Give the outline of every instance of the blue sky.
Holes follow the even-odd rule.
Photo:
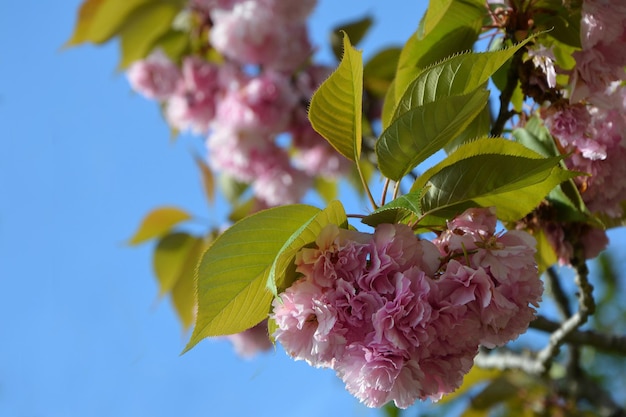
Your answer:
[[[131,92],[124,77],[116,72],[117,45],[100,47],[87,46],[61,51],[61,45],[70,37],[79,0],[0,2],[0,120],[2,143],[0,154],[0,411],[0,416],[34,417],[79,416],[257,416],[369,416],[381,414],[366,408],[348,394],[332,372],[314,369],[288,359],[281,350],[248,361],[238,358],[226,342],[205,341],[185,355],[179,356],[186,340],[167,300],[159,301],[151,269],[151,244],[131,249],[124,243],[147,212],[156,206],[176,204],[219,227],[224,218],[224,206],[207,207],[192,156],[192,150],[202,149],[199,139],[185,137],[173,143],[156,105]],[[313,40],[323,46],[319,56],[328,59],[327,32],[335,24],[371,13],[377,22],[361,47],[366,58],[385,45],[401,44],[415,29],[426,1],[390,0],[385,1],[321,0],[311,25]]]

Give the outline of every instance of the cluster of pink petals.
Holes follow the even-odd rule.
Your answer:
[[[620,0],[584,0],[582,4],[581,36],[582,50],[574,52],[573,56],[577,62],[572,77],[573,90],[571,96],[572,103],[585,99],[591,100],[595,105],[600,105],[603,96],[613,83],[618,82],[624,79],[624,69],[626,65],[626,50],[623,46],[626,41],[626,4]]]
[[[518,230],[495,235],[496,217],[491,209],[470,209],[449,223],[448,229],[432,242],[418,238],[408,226],[399,224],[381,224],[370,234],[328,226],[320,233],[314,248],[303,248],[296,256],[297,271],[303,276],[274,300],[272,318],[278,326],[274,336],[291,356],[315,366],[334,369],[349,391],[368,406],[379,407],[390,401],[404,409],[419,399],[437,399],[459,387],[465,374],[470,370],[479,345],[499,346],[515,338],[526,330],[533,317],[543,289],[534,258],[534,238]]]
[[[578,103],[545,112],[544,120],[552,135],[558,140],[561,147],[571,155],[566,161],[568,168],[589,174],[576,179],[582,192],[583,199],[591,211],[618,218],[623,214],[621,203],[626,200],[626,167],[623,162],[626,157],[626,109],[620,101],[623,88],[606,97],[614,100],[615,105],[610,109]]]
[[[146,59],[132,64],[127,74],[131,87],[146,97],[161,102],[167,122],[176,130],[207,135],[208,160],[212,168],[241,182],[251,185],[250,190],[263,206],[297,203],[311,187],[315,177],[336,178],[349,170],[349,162],[335,151],[311,126],[306,115],[308,103],[314,91],[330,74],[330,68],[310,63],[311,48],[305,23],[316,4],[316,0],[291,1],[287,0],[190,0],[189,7],[212,23],[208,42],[225,57],[225,63],[210,62],[197,56],[188,56],[183,59],[180,68],[161,52],[156,51]]]

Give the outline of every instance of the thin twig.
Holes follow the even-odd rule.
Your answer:
[[[619,335],[605,334],[590,330],[576,330],[564,337],[563,342],[579,346],[589,346],[608,353],[626,355],[626,335]],[[542,316],[538,316],[535,320],[530,323],[530,328],[551,333],[560,328],[560,323],[552,321]]]
[[[568,298],[561,285],[561,282],[553,265],[547,269],[546,274],[548,279],[549,285],[555,300],[557,308],[564,319],[566,319],[572,316],[571,306]]]
[[[564,339],[587,321],[588,317],[595,311],[595,303],[592,296],[593,287],[588,280],[588,269],[583,257],[577,257],[571,261],[576,271],[576,283],[580,290],[578,296],[578,311],[562,323],[560,327],[551,334],[547,346],[537,353],[537,360],[541,373],[546,373],[549,369],[552,361],[559,351],[560,346],[564,343]]]
[[[389,185],[391,181],[389,178],[386,178],[385,182],[384,183],[382,193],[380,206],[384,206],[386,202],[386,197],[388,190]]]

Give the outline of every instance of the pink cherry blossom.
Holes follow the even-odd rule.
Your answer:
[[[132,88],[147,98],[162,101],[168,99],[175,91],[180,78],[181,74],[177,66],[159,49],[143,60],[137,61],[128,68],[126,75]]]
[[[256,64],[279,70],[291,71],[304,64],[311,51],[308,39],[308,35],[304,23],[285,21],[270,8],[266,7],[261,1],[247,0],[236,4],[231,10],[216,9],[210,14],[214,23],[210,33],[210,42],[221,53],[237,62],[244,64]]]

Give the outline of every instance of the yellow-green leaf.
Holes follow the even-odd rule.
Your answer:
[[[189,250],[186,261],[184,262],[177,281],[171,291],[171,300],[184,330],[187,330],[194,323],[197,310],[195,280],[195,272],[200,259],[205,249],[205,243],[203,239],[196,238],[194,245]]]
[[[154,238],[159,237],[165,234],[169,231],[176,225],[184,221],[191,219],[192,216],[185,211],[175,207],[160,207],[148,213],[133,236],[129,240],[129,244],[133,245],[141,243]]]
[[[271,267],[276,257],[290,237],[316,214],[321,211],[316,207],[299,204],[278,207],[258,212],[238,222],[219,236],[204,254],[197,270],[197,288],[198,314],[192,336],[184,351],[188,351],[201,340],[207,337],[237,333],[252,327],[267,318],[273,297],[266,285]]]
[[[171,29],[172,22],[181,9],[175,4],[167,2],[150,2],[138,8],[126,18],[119,31],[121,51],[121,55],[119,67],[121,69],[125,68],[132,63],[147,56],[156,44],[159,39]]]
[[[198,239],[195,237],[183,232],[176,232],[165,235],[161,238],[158,243],[153,254],[153,269],[159,283],[159,295],[162,296],[170,292],[176,284],[187,261],[191,249],[195,246]]]
[[[155,0],[86,0],[81,6],[78,13],[77,23],[72,37],[66,42],[65,46],[74,46],[82,43],[89,42],[98,44],[103,43],[115,36],[130,14],[141,6],[154,1]]]
[[[344,54],[339,66],[314,94],[311,100],[309,112],[309,118],[314,129],[319,133],[339,152],[347,158],[353,161],[358,161],[360,157],[362,137],[362,104],[363,82],[363,66],[361,52],[354,49],[351,45],[348,36],[344,34]]]

